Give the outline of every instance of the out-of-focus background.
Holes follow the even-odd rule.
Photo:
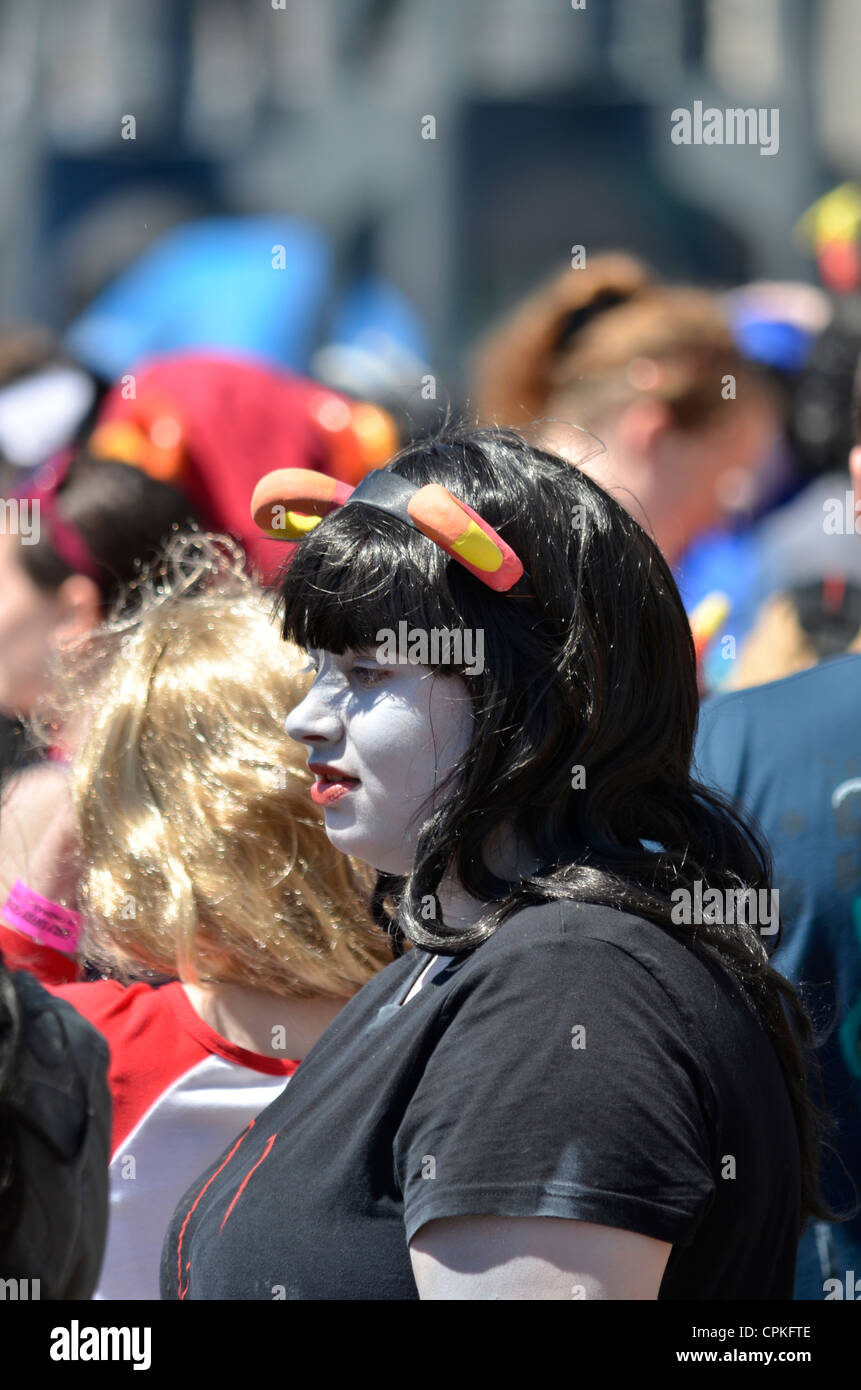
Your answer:
[[[779,967],[836,1000],[821,1055],[846,1173],[861,1174],[861,826],[858,667],[861,629],[861,0],[0,0],[0,772],[33,764],[2,808],[0,890],[29,877],[75,753],[74,720],[57,716],[36,748],[28,724],[54,694],[55,658],[139,596],[139,575],[188,524],[237,538],[252,567],[271,578],[286,548],[251,522],[249,500],[261,475],[293,465],[327,476],[301,483],[296,509],[324,508],[334,495],[449,419],[521,427],[592,475],[648,528],[673,570],[694,637],[700,692],[730,714],[707,748],[709,780],[740,799],[769,832],[789,944]],[[809,1227],[799,1265],[799,1298],[842,1297],[861,1261],[861,1217],[850,1227]],[[852,1202],[836,1169],[824,1185],[834,1206]]]
[[[196,475],[183,486],[198,515],[250,543],[247,500],[254,477],[287,459],[258,440],[287,440],[293,457],[353,483],[405,440],[469,412],[505,425],[545,417],[598,432],[623,499],[639,493],[640,515],[672,562],[698,639],[704,690],[764,678],[844,649],[861,624],[861,549],[839,509],[852,433],[850,401],[861,341],[861,95],[857,77],[861,8],[851,0],[331,0],[0,0],[0,457],[7,491],[60,448],[108,421],[95,450],[169,480],[190,457]],[[795,588],[790,657],[736,662],[765,599]],[[223,354],[280,372],[281,388],[263,376],[171,365],[175,353]],[[322,462],[289,412],[284,372],[305,383],[307,420],[327,439]],[[479,345],[514,313],[513,336],[482,375]],[[667,295],[653,285],[715,291],[712,310]],[[647,285],[631,267],[602,265],[603,252],[632,254],[654,278]],[[517,306],[565,272],[568,282],[517,320]],[[725,382],[740,392],[736,414],[712,409]],[[265,427],[259,410],[281,392],[283,412]],[[161,362],[136,406],[139,368]],[[650,393],[665,415],[649,424],[640,407]],[[245,435],[227,441],[225,421],[243,415]],[[756,651],[780,644],[770,627]],[[341,397],[306,395],[310,383]],[[566,452],[558,431],[543,441]],[[599,314],[608,340],[593,340]]]
[[[791,239],[792,226],[814,198],[861,166],[861,91],[857,79],[861,9],[851,0],[590,0],[580,10],[563,0],[180,0],[2,0],[0,18],[0,311],[6,319],[34,316],[64,328],[106,283],[171,226],[210,213],[287,213],[318,230],[338,276],[372,268],[403,293],[419,317],[434,362],[448,375],[481,325],[580,245],[624,245],[672,277],[728,284],[755,277],[812,278],[812,259]],[[696,101],[716,107],[779,107],[780,147],[773,157],[755,148],[675,146],[670,139],[670,110]],[[435,119],[435,138],[422,138],[425,116]],[[128,116],[135,118],[134,138],[122,138]]]

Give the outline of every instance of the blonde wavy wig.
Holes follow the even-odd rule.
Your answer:
[[[391,959],[390,944],[368,915],[369,881],[366,869],[337,852],[326,837],[322,815],[310,800],[305,749],[285,734],[284,716],[303,696],[311,678],[300,650],[281,640],[270,600],[244,573],[241,552],[227,539],[196,534],[177,537],[159,568],[141,580],[121,611],[68,657],[51,719],[80,727],[69,779],[80,826],[83,873],[79,894],[87,925],[83,948],[87,959],[119,976],[146,971],[190,981],[250,985],[291,997],[350,995]]]

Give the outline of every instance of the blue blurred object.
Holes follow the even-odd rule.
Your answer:
[[[676,578],[686,610],[690,611],[711,592],[717,590],[726,593],[735,609],[751,590],[759,569],[758,547],[754,531],[738,533],[716,528],[700,535],[682,557],[676,569]]]
[[[788,377],[798,373],[806,364],[814,344],[830,322],[833,310],[830,298],[819,288],[802,282],[782,281],[759,281],[744,285],[724,295],[725,311],[738,348],[749,359]]]
[[[815,335],[796,324],[788,321],[762,317],[751,309],[744,309],[733,316],[732,326],[737,346],[748,359],[782,371],[793,372],[800,370],[807,361]]]
[[[327,341],[363,345],[370,355],[401,353],[408,359],[427,357],[421,320],[394,287],[364,274],[337,284],[334,250],[327,236],[299,219],[280,217],[236,218],[216,217],[189,223],[170,231],[103,292],[67,331],[66,346],[77,359],[106,380],[114,380],[143,358],[189,350],[219,351],[254,357],[307,375],[315,352]]]
[[[846,473],[827,473],[813,480],[790,500],[763,517],[754,527],[738,532],[715,530],[698,537],[678,564],[676,577],[688,614],[707,596],[716,592],[727,594],[731,609],[722,631],[734,637],[737,651],[754,624],[762,605],[774,596],[831,578],[842,578],[848,585],[861,586],[861,546],[853,529],[853,498]],[[702,674],[706,689],[712,694],[722,689],[733,667],[721,651],[720,632],[706,649],[702,662]]]
[[[333,314],[330,335],[331,340],[339,344],[351,344],[373,350],[382,346],[384,341],[396,342],[404,351],[419,359],[427,360],[428,352],[427,336],[418,314],[395,288],[379,278],[363,274],[348,285],[337,303]]]
[[[732,661],[725,658],[722,639],[725,634],[733,635],[736,651],[752,625],[756,612],[755,596],[761,591],[762,554],[757,529],[738,532],[716,529],[703,534],[693,543],[676,567],[675,575],[686,611],[690,614],[702,600],[714,593],[726,594],[730,605],[728,618],[706,649],[702,659],[702,678],[709,693],[722,689],[733,667]]]

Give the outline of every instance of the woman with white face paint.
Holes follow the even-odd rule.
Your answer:
[[[461,679],[440,680],[427,666],[378,664],[372,652],[337,655],[308,652],[318,672],[310,695],[287,718],[287,731],[311,748],[310,770],[318,775],[311,796],[324,810],[329,838],[343,852],[353,854],[389,874],[405,875],[411,869],[417,828],[411,845],[408,826],[432,798],[436,785],[468,750],[473,720],[469,692]]]
[[[306,744],[331,843],[378,869],[373,908],[400,955],[355,996],[317,1042],[288,1088],[183,1197],[166,1237],[161,1268],[164,1298],[362,1299],[791,1298],[798,1233],[809,1212],[825,1211],[817,1190],[818,1132],[800,1057],[811,1027],[791,987],[771,969],[755,927],[700,912],[706,890],[769,886],[767,855],[753,833],[689,774],[697,705],[694,651],[683,608],[666,562],[632,517],[583,473],[507,431],[459,434],[408,450],[352,491],[294,469],[268,476],[252,503],[259,525],[297,544],[283,577],[284,633],[307,650],[317,678],[288,719],[288,732]],[[467,669],[464,634],[481,632],[486,661]],[[735,1181],[725,1182],[720,1156],[732,1155]]]

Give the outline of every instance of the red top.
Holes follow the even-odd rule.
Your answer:
[[[195,1012],[178,980],[158,987],[141,981],[128,985],[112,980],[78,981],[77,961],[0,923],[0,947],[8,970],[24,969],[35,975],[48,990],[71,1003],[108,1041],[111,1055],[109,1082],[114,1105],[111,1153],[116,1154],[121,1144],[168,1088],[208,1057],[214,1056],[263,1076],[289,1078],[300,1064],[294,1059],[278,1059],[245,1049],[220,1036]]]
[[[74,957],[38,943],[32,938],[9,927],[0,920],[0,952],[9,971],[26,970],[32,974],[45,986],[64,984],[79,980],[79,970],[77,961]]]

